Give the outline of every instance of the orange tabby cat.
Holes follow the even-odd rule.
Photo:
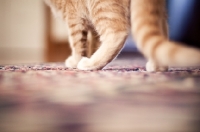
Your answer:
[[[46,0],[46,2],[51,8],[54,14],[58,15],[65,20],[69,30],[69,38],[72,50],[72,54],[66,61],[66,66],[70,68],[77,68],[81,70],[92,70],[101,69],[114,59],[123,47],[130,28],[132,29],[133,35],[138,47],[146,57],[149,60],[146,66],[147,71],[166,71],[168,68],[168,66],[195,66],[200,64],[200,51],[196,49],[187,47],[174,42],[168,41],[168,31],[166,14],[165,9],[165,0]],[[96,51],[90,58],[84,57],[86,51],[87,37],[88,31],[94,29],[96,35],[98,35],[101,45]]]

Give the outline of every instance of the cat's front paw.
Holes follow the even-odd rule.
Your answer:
[[[65,62],[65,66],[69,68],[77,68],[77,67],[79,60],[76,59],[72,56],[71,56],[67,58]]]
[[[93,70],[91,60],[89,58],[85,57],[83,57],[78,64],[77,68],[80,70]]]
[[[104,64],[95,61],[90,58],[84,57],[83,57],[78,64],[77,68],[80,70],[100,70],[107,64],[103,63]]]
[[[152,61],[148,61],[146,65],[146,70],[149,72],[164,72],[168,71],[168,67],[166,66],[159,66],[153,62]]]

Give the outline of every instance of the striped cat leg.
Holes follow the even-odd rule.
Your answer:
[[[101,37],[101,39],[104,38],[105,36],[105,39],[106,40],[102,40],[102,43],[98,50],[90,57],[92,58],[85,58],[87,57],[82,58],[80,62],[78,64],[78,69],[83,70],[95,70],[102,69],[104,67],[115,58],[122,48],[125,42],[126,36],[127,36],[127,32],[125,30],[124,32],[120,31],[122,32],[108,34],[104,36],[104,37]]]
[[[100,46],[93,55],[89,58],[84,57],[81,60],[78,64],[78,69],[83,70],[94,70],[101,69],[104,67],[115,58],[123,47],[127,36],[128,35],[129,23],[129,9],[128,7],[129,1],[123,0],[120,4],[118,0],[96,0],[94,1],[89,2],[90,6],[91,22],[98,34],[100,38],[99,37],[101,44]]]
[[[122,48],[125,42],[128,32],[128,30],[124,29],[117,30],[116,27],[111,26],[113,25],[112,21],[107,23],[103,25],[107,25],[106,24],[109,26],[96,25],[97,32],[100,34],[100,38],[101,44],[99,48],[97,50],[91,57],[92,58],[85,58],[87,57],[82,58],[80,62],[78,64],[78,69],[83,70],[96,70],[101,69],[105,66],[115,58]],[[110,25],[108,25],[109,23],[110,23]]]
[[[163,66],[157,65],[159,64],[154,61],[152,60],[154,59],[149,59],[146,65],[146,70],[149,72],[163,72],[168,71],[168,66]],[[168,34],[168,28],[167,19],[163,19],[161,24],[162,26],[162,28],[161,28],[163,32],[163,35],[166,36],[167,39],[168,37],[169,32]]]
[[[69,39],[72,52],[72,55],[68,58],[66,59],[65,63],[66,67],[71,68],[77,68],[77,65],[80,60],[81,60],[82,56],[84,56],[86,55],[87,39],[87,32],[86,25],[85,25],[83,20],[79,21],[75,20],[70,20],[71,24],[70,22],[68,26],[69,28]]]

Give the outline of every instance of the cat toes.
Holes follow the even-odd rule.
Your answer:
[[[71,56],[70,57],[66,59],[65,64],[66,67],[71,68],[77,68],[77,67],[79,60],[77,60]]]
[[[97,70],[102,69],[97,66],[99,65],[95,65],[92,60],[86,57],[83,57],[78,64],[77,68],[80,70]]]
[[[91,68],[92,65],[90,64],[92,64],[89,58],[85,57],[83,57],[78,64],[77,68],[80,70],[93,70],[92,66]]]
[[[168,71],[168,67],[166,66],[159,66],[152,62],[153,61],[148,61],[146,65],[146,70],[149,72],[164,72]]]

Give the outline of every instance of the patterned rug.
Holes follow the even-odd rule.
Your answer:
[[[145,61],[142,57],[138,56],[133,58],[129,57],[119,57],[102,70],[94,71],[81,71],[74,69],[67,69],[63,63],[30,64],[18,65],[4,65],[0,66],[0,132],[89,132],[177,132],[200,132],[200,125],[200,67],[186,68],[170,68],[169,72],[159,73],[150,73],[146,72],[144,67]]]

